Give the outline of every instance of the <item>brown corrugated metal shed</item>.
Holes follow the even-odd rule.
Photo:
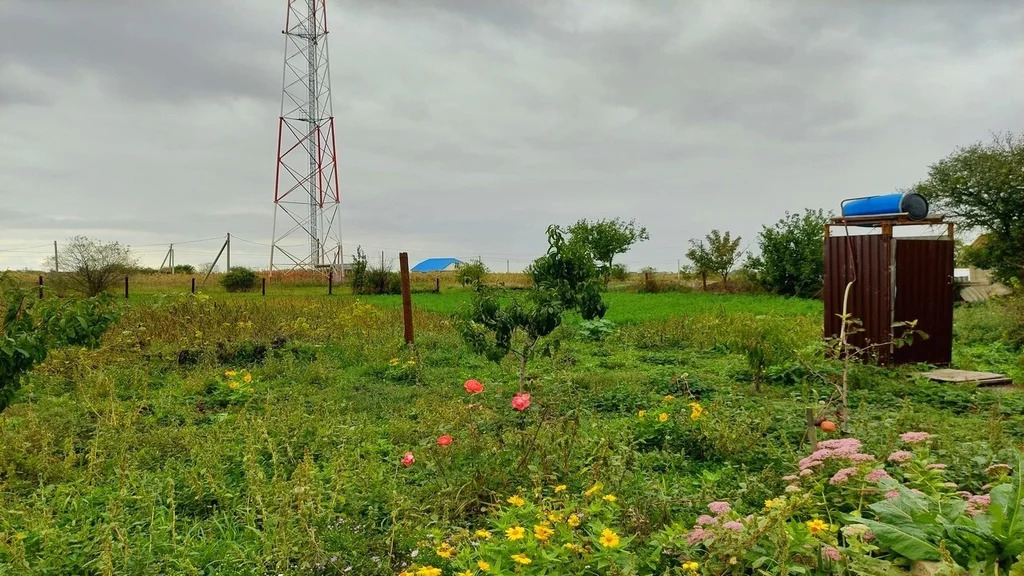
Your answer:
[[[824,327],[826,337],[839,337],[842,326],[843,300],[848,283],[853,280],[847,304],[847,314],[861,321],[860,332],[849,337],[848,342],[857,347],[892,342],[894,322],[917,320],[916,329],[928,334],[928,339],[915,338],[912,345],[901,347],[883,346],[873,350],[878,362],[884,364],[922,362],[937,365],[947,365],[951,362],[953,293],[953,256],[952,227],[948,226],[943,238],[901,238],[893,236],[893,226],[912,224],[905,222],[858,222],[857,226],[871,228],[872,233],[857,235],[833,235],[833,230],[845,230],[838,219],[826,227],[824,251]],[[895,337],[903,332],[897,328]]]

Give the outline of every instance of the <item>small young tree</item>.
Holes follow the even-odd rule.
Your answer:
[[[725,285],[728,286],[728,278],[730,273],[742,256],[742,252],[738,248],[742,237],[736,237],[734,241],[731,238],[731,233],[727,231],[722,235],[719,230],[715,229],[708,234],[706,238],[708,242],[708,248],[711,254],[713,271],[721,276]]]
[[[580,242],[588,248],[596,261],[600,264],[600,271],[606,285],[610,279],[613,269],[613,260],[616,255],[626,253],[631,246],[638,242],[649,240],[649,235],[647,229],[636,224],[635,220],[625,221],[619,218],[590,222],[585,219],[581,219],[566,230],[571,237],[571,242]]]
[[[137,263],[128,246],[115,242],[103,242],[82,236],[76,236],[65,243],[59,254],[59,260],[61,272],[59,278],[61,285],[90,297],[98,295],[113,287],[125,273],[135,267]],[[53,258],[48,260],[52,264]]]
[[[687,251],[686,256],[692,264],[692,269],[694,273],[700,276],[702,283],[702,289],[707,291],[707,279],[708,275],[714,272],[714,257],[709,248],[705,245],[703,240],[690,239],[691,248]]]
[[[747,266],[756,273],[758,283],[768,290],[777,294],[807,298],[815,296],[823,286],[823,250],[824,226],[830,216],[819,210],[806,209],[803,214],[789,213],[772,226],[764,226],[758,238],[760,255],[749,259]]]
[[[607,308],[600,296],[601,275],[589,250],[580,243],[566,241],[560,228],[553,225],[548,228],[549,251],[533,263],[528,270],[534,282],[525,298],[507,294],[492,288],[483,287],[475,293],[468,312],[458,326],[464,340],[478,353],[497,363],[512,353],[520,359],[520,392],[524,387],[528,362],[539,346],[548,354],[559,345],[557,340],[543,341],[561,324],[563,313],[575,309],[587,320],[603,317]]]
[[[485,264],[479,259],[463,264],[457,268],[457,272],[460,283],[464,286],[470,285],[475,286],[479,286],[482,282],[484,277],[489,271]]]

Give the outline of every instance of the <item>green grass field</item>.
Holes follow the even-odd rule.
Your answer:
[[[654,294],[641,294],[630,292],[609,292],[603,297],[609,308],[606,318],[614,322],[633,324],[651,320],[664,320],[674,317],[700,314],[746,312],[757,314],[774,314],[784,316],[822,316],[823,310],[820,301],[784,298],[766,295],[731,295],[695,292],[670,292]],[[439,314],[453,314],[464,304],[469,302],[471,294],[464,290],[451,290],[438,293],[425,293],[413,294],[412,298],[414,307]],[[364,296],[365,300],[383,308],[401,308],[401,296]]]
[[[614,526],[638,557],[648,558],[655,542],[707,512],[706,502],[725,499],[744,514],[759,511],[809,448],[805,437],[807,408],[834,418],[835,368],[814,350],[821,337],[821,303],[753,295],[607,293],[608,318],[621,326],[602,341],[585,340],[574,322],[557,330],[563,344],[552,357],[537,357],[528,368],[531,407],[520,414],[509,406],[518,379],[515,359],[496,364],[476,356],[458,337],[448,315],[470,296],[465,290],[414,294],[417,347],[408,350],[402,343],[400,297],[317,294],[319,287],[239,296],[211,291],[199,299],[150,291],[130,300],[126,313],[98,350],[59,349],[32,372],[0,422],[0,574],[396,574],[415,562],[444,563],[434,549],[453,529],[485,527],[488,507],[513,495],[550,494],[556,484],[578,499],[597,482],[615,496]],[[913,368],[891,370],[856,365],[851,374],[851,433],[877,454],[894,450],[904,430],[926,430],[937,435],[933,450],[956,471],[950,478],[970,491],[986,482],[981,470],[1024,442],[1024,397],[1019,392],[930,383],[915,376]],[[957,312],[957,358],[1017,374],[1023,369],[1020,353],[992,336],[1001,316],[980,310]],[[761,393],[754,392],[750,360],[732,337],[765,317],[776,323],[769,338],[792,348],[772,357]],[[482,395],[468,395],[462,385],[470,377],[484,383]],[[667,555],[652,570],[679,567]],[[697,401],[705,412],[695,421],[689,403]],[[417,461],[407,468],[399,462],[409,450]],[[442,434],[455,439],[448,448],[436,445]]]

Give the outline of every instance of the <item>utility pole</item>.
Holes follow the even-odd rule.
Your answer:
[[[54,255],[55,273],[59,273],[59,269],[58,250],[57,241],[54,241]]]
[[[231,269],[231,237],[230,233],[227,233],[226,246],[226,269],[229,273]]]
[[[171,276],[175,273],[174,256],[174,251],[173,244],[170,244],[169,251],[169,262]],[[126,291],[127,293],[127,288]]]

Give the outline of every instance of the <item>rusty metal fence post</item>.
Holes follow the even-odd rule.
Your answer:
[[[414,339],[410,283],[408,256],[406,252],[401,252],[399,256],[400,262],[400,273],[404,323],[404,336],[406,344],[413,344]]]

